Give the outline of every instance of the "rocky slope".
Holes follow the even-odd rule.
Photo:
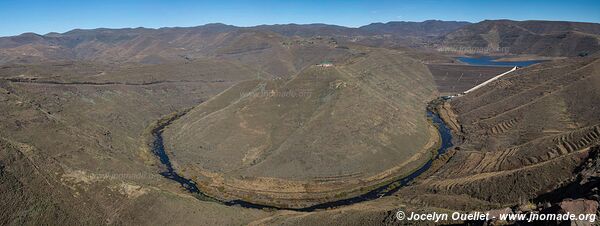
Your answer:
[[[450,104],[460,125],[457,151],[447,163],[434,175],[420,184],[403,191],[402,195],[414,195],[413,202],[448,208],[471,209],[518,205],[559,188],[577,179],[579,174],[587,174],[583,167],[598,156],[591,151],[600,144],[600,112],[598,98],[600,94],[597,89],[600,85],[600,62],[597,58],[585,60],[568,60],[537,65],[520,70],[469,94],[451,101]],[[440,202],[439,200],[460,200],[462,202]]]
[[[499,20],[488,20],[465,26],[455,31],[449,33],[440,38],[440,45],[447,48],[461,49],[470,48],[487,48],[491,53],[506,54],[534,54],[542,56],[568,56],[589,55],[598,52],[600,49],[599,37],[600,33],[600,25],[592,23],[562,22],[560,21],[521,21]]]

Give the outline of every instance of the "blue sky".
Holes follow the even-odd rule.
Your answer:
[[[26,32],[32,32],[43,34],[54,31],[63,32],[76,28],[99,28],[147,27],[152,28],[179,26],[183,27],[218,22],[240,26],[250,26],[262,24],[305,23],[324,23],[355,27],[375,22],[402,21],[421,21],[430,19],[467,21],[476,22],[486,19],[543,20],[562,20],[600,23],[600,1],[586,0],[557,1],[549,0],[455,0],[389,1],[327,0],[315,1],[274,0],[256,1],[190,1],[178,0],[164,1],[152,0],[148,1],[132,0],[81,0],[77,1],[59,0],[50,1],[32,0],[0,0],[0,36],[16,35]]]

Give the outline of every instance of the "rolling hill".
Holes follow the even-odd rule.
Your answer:
[[[522,21],[500,20],[488,20],[465,26],[440,37],[440,45],[452,48],[490,48],[492,53],[503,54],[533,54],[543,56],[574,56],[592,54],[600,51],[600,24],[571,22],[549,21]]]
[[[264,25],[252,27],[237,27],[218,23],[192,27],[178,28],[180,27],[155,29],[141,28],[109,29],[104,28],[84,30],[78,29],[63,33],[51,33],[44,35],[29,33],[16,36],[0,38],[0,63],[14,62],[29,63],[57,60],[92,60],[100,62],[123,62],[160,63],[174,61],[184,61],[191,58],[196,58],[221,54],[228,54],[267,51],[265,55],[256,58],[274,55],[268,51],[272,48],[281,47],[282,42],[293,42],[298,40],[317,37],[335,37],[341,40],[348,40],[384,35],[392,35],[396,37],[406,37],[440,35],[467,24],[463,22],[437,21],[425,21],[423,22],[392,22],[385,24],[373,24],[357,28],[350,28],[341,26],[322,24],[313,24],[299,25],[295,24],[273,25]],[[278,53],[275,55],[280,57],[286,53]]]
[[[241,199],[273,205],[304,206],[328,200],[339,199],[356,193],[358,189],[380,183],[393,177],[392,172],[403,174],[412,170],[428,159],[437,137],[426,119],[423,104],[435,94],[433,80],[426,66],[401,54],[380,50],[366,50],[366,55],[331,67],[310,66],[288,80],[254,81],[240,84],[198,106],[168,127],[164,133],[167,150],[173,152],[176,168],[197,182],[214,196],[226,199]]]

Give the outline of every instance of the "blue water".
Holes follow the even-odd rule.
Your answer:
[[[356,196],[351,198],[323,203],[304,208],[283,208],[271,206],[252,203],[243,200],[219,201],[206,195],[197,187],[195,182],[190,179],[185,178],[177,174],[174,170],[168,156],[165,151],[163,142],[162,133],[163,125],[153,132],[155,138],[153,148],[154,153],[165,167],[165,171],[160,173],[164,177],[177,182],[188,191],[197,195],[200,199],[216,201],[227,206],[240,206],[248,208],[265,209],[293,210],[298,211],[311,211],[348,205],[360,202],[372,200],[382,197],[391,195],[429,169],[433,161],[433,159],[428,160],[425,164],[415,171],[407,176],[395,180],[387,183],[364,194]],[[441,138],[441,144],[434,159],[447,152],[447,149],[453,146],[452,141],[451,131],[437,114],[428,111],[427,115],[437,127]]]
[[[508,66],[512,67],[516,66],[521,67],[525,67],[534,64],[539,63],[544,61],[540,60],[520,61],[510,62],[506,62],[494,61],[498,57],[482,56],[480,57],[459,57],[455,58],[462,62],[472,65],[485,66]]]

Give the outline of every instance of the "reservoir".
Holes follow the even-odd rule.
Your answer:
[[[481,56],[479,57],[459,57],[455,58],[462,62],[465,63],[472,65],[483,66],[495,66],[516,67],[514,66],[521,67],[525,67],[534,64],[539,63],[544,61],[542,60],[519,61],[496,61],[498,57],[485,56]]]

